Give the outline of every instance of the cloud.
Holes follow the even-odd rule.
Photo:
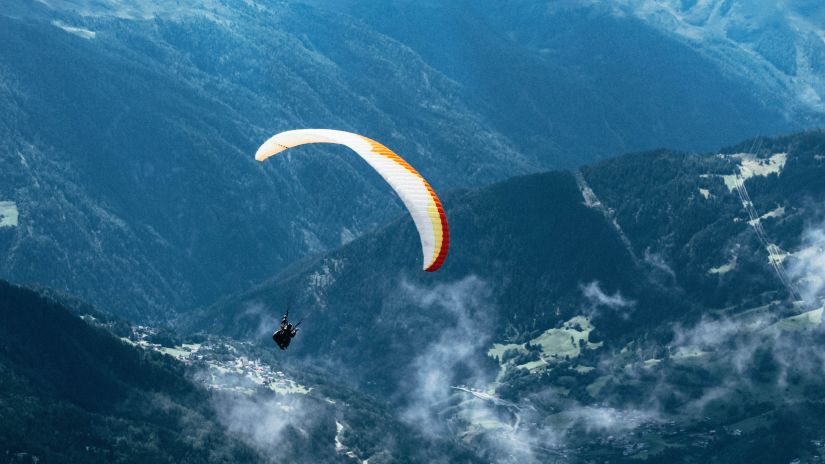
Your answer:
[[[678,324],[673,327],[674,339],[670,346],[672,352],[688,347],[704,350],[718,349],[724,344],[732,339],[732,337],[742,332],[744,328],[741,323],[729,318],[713,319],[703,318],[693,326],[687,327]]]
[[[451,321],[450,325],[445,325],[438,338],[426,347],[410,366],[410,382],[404,386],[408,391],[409,402],[402,415],[403,419],[429,437],[455,437],[466,433],[465,440],[470,439],[475,449],[483,458],[498,462],[537,462],[533,453],[537,447],[548,446],[557,440],[552,431],[536,431],[519,426],[521,413],[517,405],[505,401],[485,400],[455,389],[455,385],[471,385],[482,391],[494,380],[495,372],[484,366],[490,360],[485,356],[496,328],[494,317],[496,313],[488,284],[474,275],[455,282],[426,288],[404,283],[401,288],[415,304],[422,308],[434,308],[446,313]]]
[[[288,431],[305,434],[313,427],[314,419],[317,415],[304,399],[294,395],[283,396],[243,395],[230,394],[222,396],[214,400],[219,419],[225,427],[255,449],[269,455],[282,452],[283,445]]]
[[[581,427],[588,432],[608,433],[612,434],[620,432],[632,430],[644,423],[657,420],[656,415],[650,412],[631,408],[629,409],[618,409],[613,407],[603,406],[587,406],[575,405],[565,411],[565,415],[570,417],[570,425]]]
[[[237,373],[232,370],[220,371],[213,368],[204,368],[193,375],[211,390],[210,402],[216,414],[217,423],[232,435],[263,456],[291,456],[293,462],[317,462],[314,458],[305,454],[307,450],[327,447],[331,453],[333,437],[329,435],[330,425],[334,420],[335,410],[327,403],[318,401],[311,396],[298,393],[288,394],[270,391],[248,375]],[[330,441],[325,445],[312,442],[320,436],[328,436]]]
[[[825,223],[816,226],[807,228],[804,232],[802,238],[802,245],[789,261],[789,274],[797,285],[803,300],[809,305],[818,307],[825,296]]]
[[[773,402],[781,403],[787,397],[789,385],[798,390],[820,385],[821,374],[825,369],[825,351],[821,346],[820,331],[804,329],[779,316],[775,308],[762,308],[738,316],[706,317],[691,325],[674,325],[670,343],[663,348],[660,341],[637,342],[623,353],[606,353],[599,366],[610,375],[617,390],[606,388],[597,400],[629,409],[631,402],[654,418],[680,417],[686,420],[703,418],[707,415],[718,416],[722,403],[728,411],[747,406],[757,398],[771,398]],[[621,394],[622,387],[633,384],[637,394],[630,398]],[[648,363],[655,357],[662,363]],[[797,392],[789,397],[798,399]]]
[[[590,301],[593,306],[606,306],[612,308],[622,308],[630,306],[632,302],[624,298],[618,291],[612,295],[608,295],[601,289],[598,281],[594,281],[582,287],[582,291],[585,297]]]
[[[818,332],[795,329],[775,307],[729,316],[707,316],[692,324],[674,324],[669,337],[661,334],[629,344],[627,350],[605,351],[597,365],[601,375],[610,379],[593,403],[563,395],[551,384],[509,402],[449,389],[452,385],[467,384],[492,394],[488,387],[495,384],[494,374],[486,370],[481,360],[492,342],[496,321],[487,314],[497,314],[487,284],[474,276],[457,282],[431,287],[403,285],[415,304],[422,308],[437,308],[449,315],[450,321],[410,367],[411,401],[403,414],[408,422],[422,427],[424,433],[460,436],[486,459],[498,462],[544,462],[552,456],[563,460],[568,447],[588,440],[618,449],[634,443],[633,432],[645,424],[658,423],[662,427],[681,427],[670,421],[699,420],[720,414],[720,403],[734,409],[766,396],[782,402],[790,386],[797,389],[815,384],[825,369],[825,351],[817,340]],[[825,294],[825,225],[806,229],[801,249],[789,261],[789,268],[806,298],[820,300]],[[597,280],[580,287],[588,310],[627,314],[636,304],[618,291],[606,291]],[[651,265],[670,275],[666,264],[648,252],[645,258]],[[627,386],[632,384],[635,394],[628,393]]]
[[[414,360],[411,367],[411,382],[408,386],[411,401],[403,416],[410,424],[441,424],[438,417],[452,393],[450,387],[460,382],[487,382],[479,358],[485,356],[485,347],[492,331],[489,307],[490,292],[486,283],[474,275],[450,284],[441,284],[431,288],[422,288],[406,282],[402,284],[403,292],[407,294],[418,307],[436,307],[447,314],[453,321],[453,325],[444,327],[438,338],[428,346]],[[444,432],[443,428],[427,426],[423,431],[430,436]],[[459,379],[459,370],[470,373],[468,378]]]
[[[630,315],[630,311],[635,305],[635,301],[629,300],[622,296],[620,291],[617,291],[613,294],[607,294],[601,287],[599,281],[593,281],[586,285],[580,286],[582,292],[587,301],[587,308],[590,312],[589,316],[591,319],[596,317],[601,309],[606,308],[617,312],[622,318],[627,319]]]
[[[242,314],[244,318],[253,320],[255,329],[254,336],[255,339],[261,339],[271,335],[278,326],[280,315],[274,315],[272,310],[259,302],[253,302],[245,305]]]
[[[449,314],[451,323],[444,326],[438,338],[429,344],[411,364],[409,382],[402,386],[408,391],[409,402],[402,415],[409,424],[416,426],[427,436],[460,436],[484,458],[496,462],[544,463],[550,456],[563,459],[568,439],[582,431],[587,433],[616,434],[635,429],[641,424],[655,419],[654,414],[631,408],[627,409],[598,405],[583,405],[562,395],[552,387],[529,394],[515,403],[495,397],[488,388],[494,384],[497,371],[488,369],[486,353],[491,344],[496,325],[492,315],[496,314],[488,284],[474,275],[453,283],[427,287],[403,283],[402,290],[421,309],[434,308]],[[634,304],[617,293],[609,295],[602,291],[596,281],[582,288],[595,305],[621,309],[630,307]],[[557,414],[546,408],[537,409],[533,404],[533,400],[558,405]],[[455,385],[471,385],[467,390],[455,389]],[[548,422],[549,415],[556,418]]]
[[[671,279],[675,279],[676,276],[674,271],[668,264],[664,259],[661,254],[651,252],[650,248],[646,248],[644,254],[644,262],[646,263],[655,269],[670,277]]]

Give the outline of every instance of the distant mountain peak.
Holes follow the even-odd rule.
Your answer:
[[[754,80],[754,84],[761,86],[770,85],[770,81],[777,80],[786,87],[798,105],[820,114],[825,113],[825,3],[812,1],[762,1],[722,0],[700,1],[665,0],[622,0],[613,6],[666,32],[679,35],[716,60],[719,64]]]

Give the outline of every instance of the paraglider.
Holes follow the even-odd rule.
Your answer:
[[[273,340],[281,350],[285,350],[289,345],[292,339],[297,335],[298,330],[297,323],[294,327],[288,320],[289,309],[281,319],[279,330],[278,329],[272,336]]]
[[[344,131],[325,129],[301,129],[279,133],[267,140],[256,152],[255,159],[261,162],[283,151],[300,145],[318,143],[340,144],[348,147],[354,151],[382,176],[398,195],[413,219],[420,238],[423,257],[423,269],[428,272],[434,272],[444,263],[449,246],[449,228],[443,207],[438,197],[424,178],[411,166],[399,156],[380,143],[360,135]]]

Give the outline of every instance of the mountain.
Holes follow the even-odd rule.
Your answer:
[[[518,143],[545,138],[544,157],[558,150],[572,161],[551,167],[569,167],[624,152],[648,150],[663,147],[702,152],[751,136],[779,134],[795,128],[821,125],[823,107],[816,103],[822,93],[821,72],[800,70],[798,75],[775,73],[763,58],[748,61],[750,49],[742,45],[734,54],[716,42],[712,27],[705,28],[707,40],[696,41],[656,13],[673,3],[673,9],[710,9],[708,5],[736,2],[669,2],[665,1],[579,2],[541,2],[521,0],[504,4],[495,1],[421,2],[400,1],[389,7],[370,3],[338,0],[338,9],[360,17],[378,30],[412,47],[437,69],[464,86],[476,100],[489,101],[487,117]],[[765,44],[775,43],[769,20],[751,24],[750,34]],[[752,10],[768,10],[773,1],[757,6],[742,1],[730,15],[747,24]],[[811,62],[816,62],[822,43],[816,34],[800,34],[800,47],[811,41]],[[779,43],[773,55],[793,57],[784,42]],[[785,29],[792,29],[797,23],[785,22]],[[794,18],[815,17],[806,13]]]
[[[76,301],[65,307],[59,300],[0,281],[0,433],[0,449],[7,462],[186,462],[199,463],[228,462],[269,463],[284,462],[350,462],[354,459],[382,462],[480,462],[471,452],[442,438],[426,436],[395,418],[386,404],[353,391],[316,373],[317,369],[279,360],[268,350],[258,350],[225,338],[201,336],[181,344],[175,334],[145,326],[134,326]]]
[[[369,392],[397,403],[410,423],[423,422],[473,446],[481,455],[505,462],[542,462],[550,459],[673,462],[694,462],[716,456],[723,462],[810,461],[822,451],[819,367],[822,361],[823,250],[822,205],[825,200],[825,134],[822,130],[775,138],[760,138],[704,155],[662,150],[621,156],[571,172],[554,172],[518,177],[480,189],[454,192],[443,199],[452,228],[450,256],[435,276],[419,272],[414,225],[404,217],[331,253],[298,263],[249,292],[219,301],[188,321],[191,330],[206,330],[264,343],[281,310],[292,300],[293,318],[307,317],[289,353],[327,366],[331,376],[351,378]]]
[[[806,109],[820,112],[823,108],[825,51],[825,29],[821,26],[825,20],[825,9],[820,2],[801,0],[782,2],[752,2],[730,1],[682,2],[666,0],[631,0],[614,3],[614,8],[639,18],[655,27],[681,39],[690,46],[701,51],[722,66],[747,76],[758,92],[765,94],[784,94],[787,111]]]
[[[305,331],[319,330],[321,342],[295,349],[313,355],[332,351],[353,363],[365,354],[359,341],[367,333],[376,338],[369,360],[384,359],[373,373],[405,368],[397,359],[415,356],[414,351],[404,352],[404,344],[422,327],[435,326],[449,318],[437,307],[412,310],[417,304],[414,290],[433,292],[445,283],[477,279],[491,289],[490,303],[503,308],[492,322],[507,329],[500,337],[527,339],[580,313],[589,303],[588,288],[634,304],[633,321],[607,315],[602,329],[616,335],[641,324],[647,327],[714,308],[763,304],[774,300],[799,299],[799,285],[789,281],[786,259],[802,246],[804,228],[820,214],[816,207],[824,191],[816,180],[822,169],[823,132],[818,131],[776,139],[759,139],[727,148],[711,156],[661,150],[622,156],[572,172],[551,172],[515,178],[482,189],[457,191],[445,196],[444,203],[451,226],[451,249],[447,262],[437,274],[421,274],[416,261],[418,239],[410,219],[404,217],[332,253],[300,262],[249,292],[219,302],[208,309],[196,327],[241,338],[254,334],[259,325],[259,307],[281,309],[292,297],[317,319]],[[402,339],[398,354],[386,351]]]
[[[284,272],[270,282],[241,296],[223,301],[209,309],[196,328],[241,338],[257,334],[261,312],[277,312],[293,297],[295,306],[310,312],[305,338],[317,339],[315,343],[296,346],[293,351],[311,356],[333,355],[332,364],[358,365],[357,371],[366,370],[363,380],[391,391],[417,352],[407,346],[418,338],[425,345],[428,333],[453,322],[454,316],[435,303],[422,306],[422,295],[439,294],[444,282],[484,287],[490,299],[482,308],[468,308],[471,314],[488,312],[490,304],[509,309],[505,312],[484,315],[494,319],[488,322],[506,329],[501,335],[538,335],[545,328],[575,315],[582,286],[596,281],[607,291],[621,290],[630,297],[657,300],[667,296],[646,289],[630,254],[599,212],[584,205],[572,173],[548,173],[513,179],[481,190],[457,193],[444,201],[451,226],[451,250],[448,263],[434,275],[423,275],[414,259],[418,240],[411,221],[402,219],[337,251]],[[613,330],[622,330],[620,319],[613,326]]]
[[[306,126],[335,127],[365,132],[407,155],[436,186],[487,181],[535,169],[540,163],[514,151],[504,136],[486,126],[483,118],[463,103],[458,88],[405,47],[344,17],[322,15],[298,4],[263,11],[238,0],[221,9],[221,20],[198,13],[131,19],[105,13],[89,16],[73,13],[71,3],[53,11],[40,3],[22,2],[2,17],[3,166],[2,199],[18,212],[17,226],[3,228],[2,276],[65,290],[131,317],[160,318],[262,279],[298,257],[342,244],[400,211],[396,201],[381,179],[346,151],[306,149],[262,168],[251,158],[256,146],[277,130]],[[458,153],[473,153],[476,161],[468,166]],[[302,35],[304,30],[315,32],[312,39]]]
[[[577,165],[624,151],[667,146],[699,151],[759,134],[783,132],[821,122],[822,112],[812,106],[789,112],[780,84],[753,93],[743,75],[654,24],[595,6],[544,9],[525,1],[506,9],[491,3],[398,2],[394,4],[289,2],[267,5],[239,0],[162,2],[146,0],[138,2],[67,0],[43,2],[11,0],[0,14],[0,261],[0,276],[18,283],[40,285],[70,293],[129,318],[159,322],[258,283],[300,259],[338,247],[400,213],[399,204],[380,178],[344,150],[306,148],[259,167],[251,158],[256,146],[276,131],[299,127],[334,127],[368,134],[403,154],[442,192],[450,188],[474,188],[515,175]]]
[[[260,461],[254,451],[216,426],[215,411],[204,406],[207,395],[184,378],[180,367],[158,355],[152,356],[129,347],[106,331],[91,327],[54,301],[46,299],[31,291],[0,282],[0,393],[3,422],[0,432],[0,448],[11,462],[217,462]]]

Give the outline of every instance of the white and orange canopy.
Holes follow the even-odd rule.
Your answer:
[[[411,166],[399,156],[380,143],[360,135],[344,131],[324,129],[300,129],[280,133],[267,140],[256,152],[255,159],[262,162],[268,158],[290,148],[301,145],[315,143],[328,143],[344,145],[353,150],[381,175],[400,197],[413,219],[421,240],[425,271],[435,272],[445,260],[449,245],[449,228],[443,207],[438,197],[424,178]]]

